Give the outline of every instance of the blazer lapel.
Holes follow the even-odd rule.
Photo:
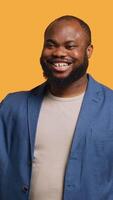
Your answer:
[[[74,156],[76,151],[78,147],[81,142],[82,138],[86,137],[86,135],[91,127],[93,125],[94,121],[98,115],[99,110],[101,109],[101,105],[103,98],[103,93],[100,84],[99,84],[90,76],[88,76],[89,80],[88,82],[88,86],[85,94],[81,109],[78,119],[73,139],[71,151],[71,155],[72,157]]]
[[[42,84],[40,88],[37,88],[32,90],[30,95],[28,99],[28,122],[29,134],[30,138],[31,154],[31,158],[33,159],[34,148],[35,136],[37,124],[38,119],[40,111],[41,105],[44,95],[46,87],[46,86],[45,82],[44,84]]]

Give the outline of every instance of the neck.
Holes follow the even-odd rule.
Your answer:
[[[86,74],[78,80],[74,82],[66,88],[65,89],[63,88],[64,89],[60,88],[54,88],[51,84],[49,89],[52,94],[59,97],[65,97],[63,98],[68,97],[72,97],[77,96],[84,92],[86,90],[88,79],[87,81],[87,76]]]

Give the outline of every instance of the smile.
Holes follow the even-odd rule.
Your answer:
[[[58,62],[54,63],[52,63],[52,67],[55,71],[62,72],[63,72],[70,68],[70,64],[68,63],[60,62],[56,63]]]

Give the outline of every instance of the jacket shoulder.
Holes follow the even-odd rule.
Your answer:
[[[97,83],[103,92],[105,96],[107,96],[113,98],[113,90],[110,88],[101,83],[98,83],[97,81]]]
[[[40,93],[40,92],[45,85],[44,83],[30,90],[26,91],[21,91],[8,94],[2,101],[0,104],[0,111],[3,109],[9,109],[13,108],[11,109],[16,109],[16,108],[26,104],[29,97],[30,96]]]
[[[113,98],[113,90],[102,83],[101,83],[97,81],[90,75],[88,75],[89,80],[90,90],[95,90],[96,92],[103,93],[106,97],[110,97]]]

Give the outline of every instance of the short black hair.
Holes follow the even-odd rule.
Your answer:
[[[81,19],[77,17],[70,15],[66,15],[62,16],[58,18],[57,18],[48,25],[45,31],[45,36],[48,30],[54,23],[65,20],[67,21],[71,21],[72,19],[72,21],[76,21],[80,24],[81,28],[85,31],[88,37],[88,45],[92,44],[91,43],[91,31],[89,25]]]

